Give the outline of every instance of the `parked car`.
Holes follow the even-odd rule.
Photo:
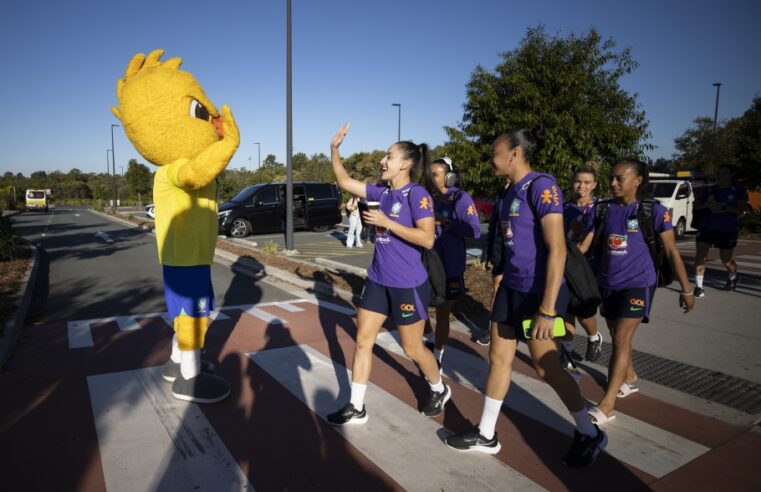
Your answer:
[[[150,218],[154,220],[155,220],[155,206],[154,204],[150,204],[145,207],[145,214]]]
[[[480,222],[487,222],[491,217],[495,203],[495,199],[493,198],[474,197],[473,200]]]
[[[674,178],[665,178],[654,176],[651,181],[653,196],[663,205],[668,208],[671,216],[675,235],[677,238],[681,237],[688,231],[694,231],[695,229],[691,227],[693,208],[696,190],[704,184],[693,184],[690,180]]]
[[[286,219],[285,196],[286,183],[260,183],[245,188],[230,200],[220,205],[218,215],[219,233],[232,237],[245,237],[253,233],[284,232]],[[342,222],[341,212],[342,198],[339,188],[334,184],[310,182],[293,182],[293,219],[295,228],[306,229],[325,230]]]

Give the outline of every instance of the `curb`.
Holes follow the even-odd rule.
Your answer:
[[[33,244],[28,244],[32,249],[32,254],[31,263],[27,269],[19,292],[20,294],[14,303],[16,310],[5,324],[3,333],[0,337],[0,371],[12,352],[19,334],[24,324],[29,307],[30,306],[39,267],[39,253],[37,248]]]

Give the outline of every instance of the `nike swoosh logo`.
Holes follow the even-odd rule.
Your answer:
[[[630,311],[640,311],[644,309],[641,307],[630,307]]]
[[[405,318],[409,317],[414,315],[416,313],[402,313],[402,317]]]

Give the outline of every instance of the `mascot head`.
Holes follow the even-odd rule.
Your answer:
[[[112,107],[112,112],[122,123],[128,138],[140,154],[150,162],[158,166],[170,164],[180,158],[192,159],[203,150],[222,138],[222,125],[218,110],[208,98],[200,85],[190,73],[179,69],[182,62],[181,58],[173,58],[163,62],[159,61],[164,50],[155,50],[146,57],[143,53],[134,56],[129,63],[123,78],[118,81],[117,92],[119,107]]]

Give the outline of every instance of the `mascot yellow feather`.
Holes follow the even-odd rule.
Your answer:
[[[210,270],[217,238],[217,178],[228,164],[240,144],[239,132],[230,108],[223,105],[221,115],[192,74],[179,69],[182,61],[179,57],[160,62],[164,50],[155,50],[148,55],[136,54],[128,64],[124,77],[117,84],[118,108],[112,106],[112,112],[122,123],[127,136],[138,152],[150,162],[159,166],[154,179],[155,221],[159,260],[163,267],[165,293],[169,315],[172,319],[175,332],[171,358],[163,368],[164,379],[172,382],[172,392],[176,398],[201,403],[210,403],[222,400],[229,394],[229,384],[214,374],[210,364],[201,361],[200,355],[214,302]]]

